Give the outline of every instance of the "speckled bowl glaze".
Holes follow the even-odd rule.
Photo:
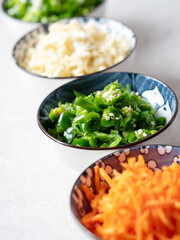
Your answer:
[[[96,239],[100,239],[84,227],[81,223],[81,218],[91,210],[89,203],[86,198],[84,194],[80,188],[81,184],[85,184],[93,193],[96,193],[95,189],[94,178],[94,167],[97,165],[102,168],[104,168],[107,173],[112,177],[112,170],[115,169],[120,172],[122,171],[121,163],[126,162],[129,157],[135,157],[137,158],[140,153],[142,155],[148,167],[154,171],[160,170],[163,166],[169,166],[171,163],[176,162],[180,164],[180,147],[176,146],[160,145],[150,145],[148,146],[140,146],[118,151],[108,155],[98,160],[83,171],[75,182],[71,192],[70,199],[70,205],[73,215],[83,230],[87,230],[84,232],[92,235]]]
[[[16,18],[12,17],[7,14],[5,10],[4,5],[5,0],[4,0],[1,2],[1,6],[0,11],[1,12],[3,17],[2,19],[11,31],[13,37],[17,39],[26,33],[37,27],[43,25],[40,23],[26,22]],[[103,15],[105,11],[106,4],[106,0],[104,0],[95,8],[86,15],[89,16],[103,16]],[[18,28],[18,32],[17,30]]]
[[[129,41],[131,46],[131,50],[130,51],[123,60],[99,72],[103,72],[118,65],[130,56],[134,50],[136,46],[136,37],[133,31],[127,26],[117,21],[110,19],[106,18],[88,17],[79,17],[75,18],[72,18],[77,20],[80,24],[85,24],[90,21],[94,21],[98,29],[102,30],[106,29],[110,34],[115,35],[121,33],[123,37]],[[45,24],[22,37],[15,45],[13,51],[13,56],[14,60],[18,67],[24,71],[32,75],[32,77],[35,76],[39,77],[43,79],[57,79],[62,80],[72,78],[72,76],[66,77],[48,77],[35,74],[28,71],[23,68],[22,65],[27,50],[31,47],[36,45],[37,41],[37,36],[42,33],[48,33],[50,24]],[[60,22],[65,24],[69,23],[72,19],[64,19],[59,21]],[[82,76],[78,76],[74,77],[74,75],[72,79],[77,78]],[[85,74],[88,75],[93,75],[91,74]]]
[[[46,139],[49,139],[51,143],[56,146],[56,151],[58,151],[59,157],[63,162],[79,172],[79,171],[84,169],[88,165],[92,164],[99,156],[99,158],[109,153],[114,151],[115,149],[124,148],[128,147],[132,145],[137,145],[150,139],[155,138],[159,134],[163,132],[173,121],[177,113],[178,107],[178,102],[175,93],[166,85],[160,81],[152,77],[134,73],[113,72],[111,73],[104,73],[96,74],[84,77],[70,82],[60,87],[49,94],[43,101],[40,106],[38,110],[37,117],[37,121],[40,128],[46,137]],[[75,97],[72,90],[76,90],[86,95],[96,91],[104,89],[105,86],[117,80],[122,85],[126,87],[127,84],[130,84],[131,90],[137,92],[145,99],[151,104],[156,111],[157,116],[165,116],[167,121],[165,126],[160,130],[154,134],[150,136],[140,140],[140,141],[125,145],[109,148],[92,148],[75,146],[58,140],[49,135],[48,128],[52,126],[51,120],[49,118],[49,113],[51,109],[57,107],[58,102],[64,103],[73,101]]]

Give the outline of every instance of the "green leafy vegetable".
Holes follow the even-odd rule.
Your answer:
[[[58,19],[69,18],[77,16],[81,16],[86,14],[92,10],[102,2],[104,0],[48,0],[35,0],[37,1],[29,0],[6,0],[4,4],[4,7],[8,15],[28,22],[38,22],[45,23],[57,21]]]
[[[95,92],[86,96],[74,90],[75,100],[71,103],[67,103],[63,104],[60,102],[57,107],[51,110],[49,114],[49,117],[54,125],[54,129],[48,129],[49,134],[58,139],[73,145],[88,147],[98,147],[102,148],[107,147],[114,147],[134,142],[147,137],[155,133],[165,125],[166,121],[165,117],[155,118],[155,110],[151,107],[149,103],[144,100],[138,95],[130,91],[130,86],[124,87],[119,84],[117,80],[104,88],[104,90]]]

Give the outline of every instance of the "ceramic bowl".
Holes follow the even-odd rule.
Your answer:
[[[1,2],[0,12],[1,14],[1,18],[4,24],[6,24],[6,25],[9,30],[11,35],[11,39],[13,42],[14,43],[19,38],[23,35],[27,33],[33,29],[41,25],[39,24],[41,23],[37,23],[25,22],[20,20],[12,17],[7,14],[4,8],[4,4],[5,0]],[[17,30],[18,28],[18,32]]]
[[[43,91],[47,93],[59,86],[81,76],[71,77],[73,76],[65,77],[48,77],[35,74],[30,72],[26,70],[22,66],[27,49],[35,45],[37,41],[37,36],[42,33],[48,33],[50,24],[46,24],[32,31],[24,36],[19,40],[18,40],[13,49],[13,57],[14,61],[17,66],[18,73],[20,74],[21,78],[28,83],[29,81],[30,88],[37,86],[38,94],[43,94]],[[115,35],[122,33],[122,36],[130,42],[131,48],[130,52],[127,55],[121,62],[122,62],[126,59],[132,54],[135,49],[136,45],[136,37],[134,33],[130,28],[123,24],[117,21],[110,19],[103,18],[87,17],[74,18],[80,23],[84,24],[90,21],[94,21],[97,27],[101,30],[105,29],[112,34]],[[103,70],[103,71],[107,71],[110,69],[121,63],[119,61],[118,63]],[[59,21],[63,23],[67,23],[73,19],[65,19]]]
[[[156,171],[164,166],[169,166],[171,163],[176,162],[180,164],[180,157],[179,159],[180,151],[180,147],[176,146],[160,145],[148,145],[150,146],[145,145],[145,146],[134,147],[127,149],[123,150],[119,150],[100,159],[96,161],[96,162],[89,166],[83,171],[75,182],[71,192],[70,199],[70,206],[72,211],[73,217],[74,215],[76,221],[82,229],[92,236],[96,239],[100,239],[92,233],[81,224],[81,220],[84,215],[88,213],[91,209],[89,203],[86,198],[80,187],[83,183],[84,184],[95,193],[94,176],[94,167],[97,165],[102,168],[104,168],[107,173],[111,176],[113,168],[120,172],[122,171],[121,162],[127,162],[128,157],[135,157],[137,158],[140,153],[142,155],[145,161],[147,166],[154,171]]]
[[[22,62],[23,64],[25,54],[27,49],[36,44],[37,40],[37,36],[42,33],[48,33],[48,31],[50,24],[46,24],[30,32],[24,36],[19,40],[17,42],[14,46],[13,51],[13,59],[16,66],[17,72],[22,80],[28,85],[30,90],[33,90],[34,94],[42,98],[46,96],[50,92],[56,88],[81,76],[71,77],[73,76],[65,77],[45,77],[40,75],[34,74],[26,70],[22,66]],[[131,49],[127,56],[121,61],[122,62],[126,59],[132,54],[135,49],[136,45],[136,37],[134,33],[130,28],[123,24],[117,21],[110,19],[103,18],[86,17],[73,18],[82,24],[93,20],[98,27],[98,28],[103,30],[105,28],[109,32],[115,35],[121,32],[125,39],[129,41],[131,45]],[[121,63],[120,62],[103,70],[104,71],[112,70],[116,66]],[[65,20],[60,20],[60,22],[67,23],[72,19],[63,19]]]
[[[9,16],[5,10],[5,9],[4,5],[6,0],[3,0],[1,3],[0,13],[1,12],[3,18],[1,19],[5,22],[3,23],[7,24],[7,25],[11,32],[14,39],[16,39],[20,37],[26,33],[39,26],[43,24],[39,23],[27,22],[21,20],[14,17]],[[103,16],[104,12],[105,12],[106,0],[103,0],[103,1],[86,15],[91,16]],[[18,32],[17,30],[18,28]]]
[[[85,24],[89,22],[93,22],[96,26],[98,29],[103,31],[105,30],[114,36],[121,34],[123,38],[127,40],[130,44],[130,50],[128,54],[119,62],[103,70],[98,72],[100,72],[105,71],[112,68],[112,67],[116,66],[122,62],[126,59],[132,54],[135,49],[136,45],[136,38],[135,34],[129,27],[122,23],[118,21],[112,19],[95,17],[75,17],[77,18],[73,18],[73,20],[77,20],[79,24]],[[28,49],[35,46],[38,40],[38,36],[41,34],[47,34],[49,31],[49,27],[53,24],[51,23],[49,24],[45,24],[37,28],[23,36],[20,40],[18,40],[14,46],[13,51],[13,56],[14,60],[18,67],[34,76],[43,77],[41,78],[60,79],[68,79],[72,77],[73,76],[63,77],[51,77],[43,76],[36,74],[30,72],[24,69],[23,65],[24,57],[26,53],[27,49]],[[71,20],[72,22],[72,18],[68,19],[63,19],[57,22],[59,22],[64,24],[68,24]],[[82,75],[80,76],[75,76],[77,77],[81,77]]]
[[[173,121],[177,113],[178,106],[178,102],[175,93],[166,85],[160,81],[152,77],[134,73],[112,72],[110,73],[104,73],[96,74],[80,78],[76,80],[70,82],[60,87],[49,94],[42,102],[38,110],[37,117],[37,121],[41,131],[49,142],[53,144],[56,148],[60,160],[72,168],[79,172],[92,163],[97,159],[114,151],[117,149],[130,147],[132,145],[137,145],[143,142],[147,141],[151,139],[154,141],[155,137],[164,131]],[[75,98],[72,90],[76,90],[86,95],[96,91],[104,89],[105,86],[117,80],[122,85],[126,87],[127,84],[130,84],[131,90],[137,92],[144,98],[149,102],[156,111],[156,116],[162,116],[166,117],[166,125],[160,130],[154,134],[150,136],[140,140],[140,141],[125,145],[109,148],[92,148],[82,147],[76,146],[62,142],[52,137],[48,132],[48,128],[51,127],[51,121],[49,118],[49,113],[51,109],[57,107],[58,102],[64,103],[67,102],[71,102]]]

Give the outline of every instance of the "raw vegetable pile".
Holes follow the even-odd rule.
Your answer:
[[[36,1],[30,0],[6,0],[4,4],[5,12],[6,10],[7,14],[13,17],[29,22],[39,22],[44,23],[53,22],[59,19],[85,15],[92,10],[102,2],[104,0],[90,0],[92,1],[86,0],[34,0]]]
[[[122,163],[123,170],[121,174],[115,169],[113,169],[113,177],[111,178],[104,169],[96,165],[94,168],[94,181],[96,192],[92,193],[90,189],[85,185],[81,185],[81,189],[84,193],[91,206],[91,211],[84,216],[81,220],[82,224],[88,229],[104,240],[180,240],[180,190],[180,166],[178,163],[174,163],[169,166],[163,166],[161,170],[154,172],[146,166],[143,156],[139,154],[137,163],[135,157],[129,158],[127,163]],[[106,180],[103,183],[101,179]]]
[[[60,102],[58,107],[51,110],[49,116],[52,121],[54,127],[48,129],[49,134],[59,140],[74,145],[88,147],[98,147],[102,148],[111,147],[132,143],[149,136],[155,133],[165,125],[166,121],[165,117],[155,118],[155,110],[151,107],[149,103],[144,100],[138,95],[131,91],[128,84],[126,89],[116,81],[105,87],[103,91],[98,91],[86,96],[76,91],[74,91],[76,98],[72,103],[67,103],[63,104]]]

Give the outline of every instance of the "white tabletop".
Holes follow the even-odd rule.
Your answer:
[[[57,154],[45,140],[36,123],[36,115],[37,109],[42,99],[36,95],[27,83],[26,79],[22,79],[16,72],[16,68],[12,60],[11,53],[13,45],[17,39],[14,36],[3,20],[2,14],[0,14],[0,124],[0,240],[83,240],[88,238],[82,231],[74,220],[71,214],[69,204],[70,191],[74,182],[79,174],[62,164],[59,160]],[[179,12],[180,4],[179,0],[153,0],[149,1],[139,0],[107,0],[104,12],[102,16],[113,18],[122,22],[129,26],[135,31],[137,38],[137,48],[133,56],[115,69],[117,70],[141,73],[155,77],[161,80],[172,88],[178,97],[180,97],[180,16]],[[150,141],[151,144],[155,143],[166,144],[180,145],[179,122],[179,114],[176,119],[170,127],[161,135]]]

